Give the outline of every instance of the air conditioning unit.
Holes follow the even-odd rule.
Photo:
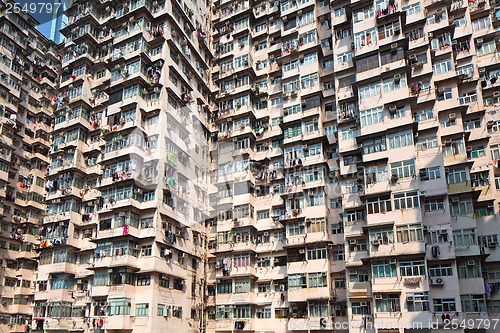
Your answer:
[[[361,304],[359,305],[363,306],[367,306],[368,305],[366,301],[363,301],[359,303]]]
[[[481,44],[483,43],[483,38],[477,38],[476,40],[476,44],[480,45]]]
[[[450,113],[448,116],[449,120],[453,120],[456,119],[456,114],[454,113]]]
[[[475,266],[476,264],[475,260],[468,260],[467,262],[467,266]]]
[[[493,92],[493,97],[499,97],[500,95],[500,91],[497,91]]]
[[[437,277],[435,278],[431,278],[430,280],[430,284],[434,286],[439,285],[444,285],[444,279],[441,277]]]
[[[350,241],[349,239],[349,244],[354,245],[356,244],[356,240],[355,239],[351,239]]]
[[[299,249],[298,253],[299,251],[299,254],[305,254],[305,249]]]
[[[451,201],[454,202],[459,202],[459,197],[452,197]]]
[[[381,294],[376,294],[375,297],[375,299],[383,299],[383,295]]]
[[[489,248],[494,248],[499,244],[496,242],[489,242],[488,245]]]
[[[439,231],[439,234],[444,235],[446,234],[447,236],[448,232],[446,229],[443,229]]]

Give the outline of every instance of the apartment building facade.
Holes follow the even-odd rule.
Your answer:
[[[2,259],[0,331],[23,332],[28,323],[34,331],[90,332],[137,331],[226,332],[401,332],[430,331],[497,332],[500,309],[500,286],[498,198],[500,187],[500,145],[498,31],[500,11],[492,1],[241,1],[237,2],[75,1],[68,3],[64,43],[57,46],[36,33],[36,22],[23,15],[2,15],[1,97],[3,108],[0,162],[4,203],[1,248]]]
[[[483,323],[498,321],[499,295],[491,287],[498,284],[498,152],[498,118],[495,96],[498,62],[496,28],[498,24],[498,10],[493,2],[457,1],[362,1],[334,3],[332,8],[340,170],[345,240],[348,317],[353,330],[380,331],[381,327],[400,327],[414,328],[415,323],[425,329],[440,331],[455,323],[458,331],[485,331],[499,330]]]
[[[207,315],[211,332],[242,330],[265,332],[332,330],[383,332],[445,330],[451,325],[459,331],[495,331],[490,324],[498,321],[498,188],[498,142],[497,41],[498,9],[491,2],[403,1],[337,1],[329,3],[309,1],[255,2],[215,2],[213,32],[215,55],[213,74],[218,112],[216,123],[217,141],[211,150],[212,182],[217,188],[210,199],[217,215],[213,220],[209,250]]]
[[[35,291],[37,260],[38,229],[44,214],[44,202],[46,173],[49,162],[49,151],[53,104],[51,100],[57,85],[57,68],[59,64],[57,46],[39,33],[36,29],[37,22],[23,13],[6,13],[3,7],[0,17],[1,44],[0,49],[0,113],[1,123],[0,154],[2,214],[0,247],[1,277],[1,289],[0,332],[19,332],[24,330],[24,325],[31,323],[33,302]]]
[[[212,126],[218,132],[211,145],[212,183],[216,187],[210,197],[215,214],[209,229],[210,235],[207,294],[208,332],[252,331],[259,332],[283,332],[319,330],[331,326],[332,310],[338,323],[347,322],[344,257],[344,240],[341,221],[341,194],[334,180],[338,178],[337,147],[333,55],[330,3],[326,2],[304,1],[220,1],[213,7],[213,42],[215,55],[213,71],[217,117]]]
[[[61,62],[50,153],[51,163],[47,181],[46,214],[40,230],[41,240],[32,329],[38,331],[53,331],[110,332],[114,331],[177,332],[198,332],[203,326],[204,265],[206,237],[204,222],[208,213],[207,177],[208,173],[207,121],[210,90],[208,86],[208,62],[211,56],[207,35],[206,4],[192,1],[181,2],[141,1],[71,1],[65,11],[68,23],[61,31],[66,40],[60,46]]]

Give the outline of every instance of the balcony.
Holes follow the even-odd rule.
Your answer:
[[[255,320],[257,319],[224,319],[222,320],[217,320],[215,324],[215,327],[216,331],[254,331],[255,327]]]
[[[349,297],[351,297],[368,296],[372,294],[372,287],[371,282],[365,281],[367,282],[349,282],[348,285]]]
[[[131,267],[139,269],[137,262],[137,257],[132,255],[119,255],[117,256],[108,256],[95,259],[94,264],[95,269],[100,268],[123,267],[121,266]]]
[[[362,266],[363,264],[363,260],[368,259],[369,257],[368,251],[357,251],[355,252],[348,252],[348,254],[346,257],[345,266],[348,267],[353,267]]]
[[[302,302],[311,299],[330,299],[330,291],[328,287],[320,287],[318,288],[313,288],[291,289],[288,290],[288,302]]]
[[[112,315],[114,316],[109,316],[105,318],[105,321],[104,326],[108,332],[109,329],[110,330],[131,330],[132,328],[132,317],[129,315]]]
[[[366,221],[362,220],[358,221],[350,222],[344,222],[344,233],[345,237],[358,237],[364,235],[364,231],[363,228],[366,227]]]

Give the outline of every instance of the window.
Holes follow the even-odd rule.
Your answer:
[[[136,304],[136,311],[135,315],[138,316],[148,316],[149,314],[149,304],[147,303],[143,303],[141,304]]]
[[[419,202],[419,196],[418,192],[414,191],[410,192],[406,192],[402,193],[394,194],[394,209],[397,210],[410,209],[414,208],[418,208],[420,207]]]
[[[354,35],[355,45],[356,49],[373,43],[376,41],[376,28],[372,28],[361,32]]]
[[[376,231],[371,231],[369,235],[370,241],[372,242],[376,240],[381,244],[385,245],[394,243],[394,235],[393,230],[378,230]]]
[[[431,138],[427,138],[419,139],[417,142],[417,150],[420,151],[426,151],[426,150],[438,147],[438,144],[437,137],[429,137]]]
[[[376,311],[379,312],[399,312],[401,311],[400,304],[400,300],[399,295],[395,294],[380,294],[375,296],[376,307]]]
[[[438,91],[438,95],[437,99],[438,101],[442,101],[447,100],[452,98],[453,96],[451,88],[448,88],[441,92]]]
[[[425,109],[427,110],[422,110],[415,112],[415,116],[414,114],[415,120],[417,122],[419,122],[431,119],[435,118],[434,117],[433,110],[431,109]]]
[[[401,276],[419,276],[426,275],[425,265],[425,261],[423,260],[410,260],[408,261],[400,261],[399,265],[400,269],[400,272]]]
[[[354,315],[367,315],[371,314],[371,306],[370,302],[353,302],[351,303],[352,313]]]
[[[372,139],[363,141],[363,153],[365,154],[369,154],[384,151],[388,150],[387,149],[386,142],[386,138],[384,137],[380,137]]]
[[[356,252],[367,251],[367,244],[366,239],[358,239],[353,243],[349,242],[349,251],[352,252]]]
[[[477,51],[477,55],[480,56],[492,53],[496,51],[496,47],[494,39],[493,41],[492,41],[485,43],[476,46]]]
[[[399,132],[391,134],[388,136],[389,144],[389,149],[394,149],[403,147],[413,145],[413,135],[411,130],[400,132]]]
[[[403,11],[405,11],[407,17],[408,16],[421,12],[420,4],[419,2],[416,3],[409,6],[403,7]]]
[[[341,53],[337,55],[337,59],[336,59],[338,64],[344,63],[345,62],[352,61],[353,55],[354,55],[352,51],[348,51],[348,52]]]
[[[472,202],[469,200],[463,200],[459,198],[455,197],[452,197],[450,201],[450,210],[451,216],[466,215],[470,215],[473,213]]]
[[[239,279],[234,281],[234,292],[237,293],[247,293],[252,291],[252,287],[251,283],[249,279]]]
[[[472,245],[477,245],[476,230],[474,229],[462,229],[460,230],[454,230],[453,232],[453,236],[455,248],[467,248],[471,246]]]
[[[348,140],[356,138],[358,135],[358,128],[356,127],[350,127],[352,128],[348,128],[342,129],[342,140]]]
[[[374,12],[372,4],[371,6],[368,6],[356,11],[353,14],[353,19],[354,23],[356,23],[362,21],[366,19],[374,16]]]
[[[159,286],[167,288],[169,288],[170,281],[170,277],[166,275],[162,274],[160,274],[159,281]]]
[[[473,159],[486,156],[486,152],[485,151],[484,146],[479,146],[477,147],[469,147],[473,149],[472,150],[468,152],[467,151],[468,158]]]
[[[302,289],[307,287],[306,282],[306,274],[304,273],[300,273],[298,274],[290,274],[288,277],[288,289]]]
[[[151,256],[152,254],[152,245],[146,245],[141,247],[141,256]]]
[[[108,315],[130,315],[131,301],[130,299],[126,298],[121,298],[117,299],[110,299],[109,301],[110,305],[108,307]]]
[[[361,127],[363,127],[380,123],[383,123],[384,119],[383,110],[382,106],[377,108],[375,108],[363,111],[360,111],[360,117]]]
[[[341,289],[345,289],[346,287],[346,281],[345,277],[341,277],[343,278],[335,278],[334,280],[335,288]]]
[[[374,278],[392,277],[396,277],[397,275],[397,271],[396,260],[381,260],[377,261],[373,261],[372,264],[372,274]]]
[[[431,212],[441,211],[445,209],[444,199],[428,199],[426,200],[425,201],[424,208],[426,213]]]
[[[430,311],[429,297],[428,292],[420,292],[416,293],[408,293],[406,294],[407,298],[407,305],[408,311],[413,312]]]
[[[343,214],[343,219],[345,224],[347,225],[351,225],[358,221],[363,221],[364,219],[362,210],[357,210],[359,211],[344,211]]]
[[[301,77],[301,85],[302,89],[304,89],[312,87],[318,84],[318,73],[313,73],[311,74],[305,75]]]
[[[414,177],[415,175],[415,161],[416,160],[412,159],[410,160],[406,160],[404,161],[391,163],[391,175],[397,175],[399,179],[400,178],[405,178]]]
[[[447,174],[447,180],[448,184],[453,184],[465,182],[467,181],[467,174],[465,168],[460,168],[456,169],[450,169]]]
[[[371,97],[380,95],[381,93],[381,86],[380,82],[377,82],[362,86],[360,86],[358,90],[359,98],[359,99],[363,99]]]
[[[232,280],[220,280],[220,281],[217,285],[217,293],[220,294],[225,294],[232,293]]]
[[[478,278],[482,276],[481,273],[481,266],[480,261],[476,260],[469,260],[465,261],[461,261],[457,263],[458,276],[460,279],[471,278]]]
[[[257,308],[256,314],[258,319],[270,319],[271,317],[271,307],[264,307],[262,308]]]
[[[445,228],[440,230],[428,230],[427,237],[427,241],[429,244],[446,243],[448,242],[448,232]]]
[[[293,236],[305,234],[305,229],[304,224],[296,223],[292,223],[294,224],[290,224],[289,229],[289,236]]]
[[[391,37],[400,33],[400,25],[399,21],[395,21],[395,22],[388,23],[384,25],[379,27],[378,34],[380,40]]]
[[[332,231],[331,229],[332,234],[340,234],[344,233],[343,223],[335,223],[337,224],[332,224]]]
[[[449,71],[453,70],[452,63],[451,59],[447,59],[433,63],[433,73],[436,74],[440,74],[445,73]]]
[[[488,235],[478,236],[478,242],[480,246],[486,247],[495,245],[496,247],[498,244],[498,235],[494,234],[492,235]]]
[[[472,29],[473,31],[477,31],[490,28],[491,26],[491,20],[489,15],[485,16],[485,17],[472,21]]]
[[[451,265],[452,264],[441,264],[439,265],[434,265],[430,266],[429,271],[430,278],[431,277],[442,277],[453,276],[453,271]]]
[[[326,287],[327,287],[327,272],[321,272],[317,273],[309,273],[308,276],[308,280],[309,288]]]
[[[420,179],[421,181],[425,181],[439,179],[441,178],[441,170],[439,166],[435,167],[431,167],[423,169],[420,170]]]
[[[438,298],[440,299],[433,299],[433,302],[434,312],[456,312],[456,306],[455,299],[451,298],[442,298],[444,299]]]
[[[367,199],[367,213],[369,214],[384,213],[390,211],[392,211],[392,207],[390,198],[388,197],[376,197],[378,198],[373,198]]]
[[[307,252],[307,260],[314,260],[323,259],[327,259],[327,249],[325,248],[314,248],[312,249],[308,249]]]
[[[460,296],[462,307],[462,311],[465,312],[485,312],[486,308],[485,299],[483,294],[478,294],[474,295],[462,295]]]
[[[328,317],[330,311],[328,302],[310,302],[309,305],[309,316],[312,317]]]
[[[376,55],[370,56],[356,61],[356,68],[358,73],[359,73],[373,69],[379,67],[379,57],[377,53]]]
[[[270,214],[269,210],[259,210],[261,211],[257,211],[257,218],[258,220],[263,219],[265,219],[270,217]]]
[[[403,74],[397,74],[392,77],[388,79],[383,80],[383,89],[384,93],[387,93],[397,89],[403,88],[407,86],[406,83],[406,76],[403,72]]]
[[[420,224],[415,224],[411,225],[403,226],[398,226],[397,229],[397,241],[401,243],[406,243],[410,242],[423,241],[423,232],[422,225]]]
[[[151,277],[150,274],[144,274],[142,275],[138,275],[137,278],[137,286],[145,286],[150,285],[151,281]]]
[[[320,232],[324,232],[326,229],[326,222],[324,218],[312,218],[306,220],[307,232],[307,233]]]
[[[456,125],[456,123],[455,119],[451,119],[450,117],[445,117],[440,119],[440,127],[443,128],[451,127]]]
[[[488,300],[486,301],[487,305],[487,312],[490,313],[500,313],[500,300]]]

